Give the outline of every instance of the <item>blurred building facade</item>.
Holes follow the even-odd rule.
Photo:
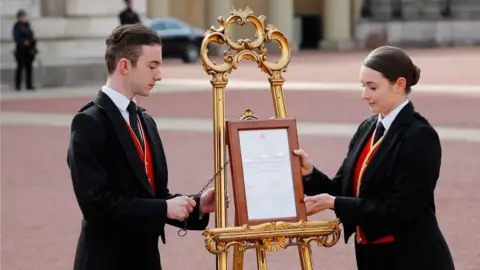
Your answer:
[[[157,0],[148,2],[147,16],[152,17],[171,16],[179,18],[205,30],[212,25],[218,25],[216,20],[218,16],[228,16],[232,5],[240,10],[248,6],[254,12],[256,16],[263,15],[267,16],[267,23],[272,23],[287,36],[293,48],[318,48],[322,40],[326,40],[347,43],[351,43],[352,33],[352,19],[360,10],[362,0],[266,0],[262,1],[254,0]],[[234,35],[240,37],[249,36],[253,31],[253,27],[236,27]]]
[[[133,0],[133,8],[143,18],[143,22],[148,23],[149,18],[164,17],[175,17],[206,30],[212,25],[218,25],[217,17],[221,16],[228,17],[232,5],[239,10],[249,6],[257,16],[262,14],[267,16],[267,23],[272,23],[287,36],[294,50],[301,49],[346,49],[358,47],[373,47],[384,44],[426,46],[468,44],[480,44],[480,0],[261,0]],[[10,75],[4,71],[14,69],[12,31],[16,12],[20,9],[26,10],[38,40],[39,54],[37,64],[51,67],[51,72],[59,74],[66,73],[60,78],[67,78],[73,74],[86,74],[84,78],[99,76],[93,66],[98,66],[103,57],[105,36],[119,24],[118,14],[125,7],[122,0],[1,0],[1,37],[2,80]],[[235,27],[234,37],[248,37],[253,31],[253,27]],[[66,84],[68,79],[51,78],[52,84]],[[45,76],[43,84],[48,84]]]

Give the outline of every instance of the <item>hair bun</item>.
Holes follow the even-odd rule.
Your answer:
[[[413,86],[417,84],[420,78],[421,71],[419,67],[415,65],[414,66],[414,71],[413,73],[411,86]]]

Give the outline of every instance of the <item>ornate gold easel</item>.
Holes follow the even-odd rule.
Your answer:
[[[286,118],[286,110],[282,86],[285,81],[282,75],[290,62],[291,50],[288,42],[284,35],[270,24],[265,26],[265,16],[255,17],[248,7],[244,10],[232,8],[231,15],[225,21],[222,16],[217,19],[220,24],[218,28],[212,26],[207,32],[201,47],[201,54],[204,70],[212,76],[214,116],[214,172],[221,172],[215,177],[216,201],[216,228],[208,229],[204,232],[206,249],[211,253],[217,255],[217,269],[226,270],[228,249],[234,246],[234,256],[233,269],[239,270],[243,269],[243,256],[245,251],[249,249],[256,249],[258,269],[267,269],[266,251],[278,251],[289,246],[298,246],[302,270],[312,270],[310,243],[314,240],[319,246],[330,247],[337,243],[340,235],[339,220],[307,222],[309,221],[268,223],[252,226],[239,224],[236,217],[235,227],[227,227],[226,204],[226,181],[225,170],[221,170],[226,160],[225,107],[224,91],[228,81],[228,74],[237,68],[238,63],[245,59],[255,61],[263,72],[269,75],[268,80],[270,84],[276,118]],[[229,35],[229,29],[233,24],[244,25],[251,22],[256,28],[255,40],[241,39],[236,42],[232,41]],[[220,44],[227,44],[229,49],[224,52],[224,62],[218,66],[209,59],[207,46],[212,42]],[[276,40],[280,43],[281,57],[279,61],[275,63],[268,61],[267,52],[263,43]],[[242,115],[243,121],[256,117],[252,111],[248,109]]]

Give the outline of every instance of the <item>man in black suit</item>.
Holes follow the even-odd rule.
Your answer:
[[[125,0],[126,7],[119,15],[120,25],[129,24],[141,23],[140,17],[138,15],[132,8],[132,0]]]
[[[105,59],[109,76],[106,84],[98,94],[95,100],[88,103],[73,118],[71,126],[71,136],[67,159],[73,183],[74,192],[83,215],[82,226],[74,266],[75,270],[120,270],[124,269],[153,270],[161,270],[158,242],[159,236],[165,244],[164,225],[168,224],[183,228],[185,219],[188,230],[204,230],[209,223],[209,213],[215,210],[213,187],[199,197],[192,197],[170,193],[167,183],[168,177],[166,159],[155,121],[144,109],[137,107],[135,95],[148,96],[156,81],[161,80],[161,41],[156,32],[140,24],[118,26],[107,39]]]
[[[23,10],[19,10],[17,13],[17,21],[14,25],[12,31],[15,44],[15,49],[14,54],[17,65],[15,76],[15,88],[17,91],[21,91],[22,79],[22,75],[24,69],[25,71],[25,78],[26,86],[27,90],[33,90],[36,88],[33,85],[32,75],[33,63],[38,52],[36,44],[36,39],[33,31],[27,18],[27,13]]]

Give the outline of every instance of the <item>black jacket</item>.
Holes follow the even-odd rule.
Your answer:
[[[358,198],[353,196],[353,177],[356,163],[366,143],[375,129],[378,116],[373,116],[361,123],[350,143],[347,155],[334,178],[331,179],[315,168],[313,174],[304,180],[305,194],[310,195],[326,193],[336,196],[334,210],[343,225],[345,241],[354,233],[357,225],[362,228],[367,241],[371,242],[389,235],[394,235],[397,254],[405,267],[418,266],[431,270],[454,270],[451,254],[437,222],[435,211],[434,192],[440,172],[442,152],[438,134],[425,118],[415,111],[410,101],[398,114],[373,157],[365,170]]]
[[[17,21],[13,27],[12,33],[14,41],[16,45],[16,52],[21,53],[25,53],[34,54],[38,53],[36,46],[36,40],[33,31],[30,26],[30,22],[23,22]],[[28,41],[28,45],[24,44]]]
[[[120,25],[129,24],[141,23],[141,21],[137,13],[135,12],[131,9],[128,8],[124,10],[119,14]]]
[[[155,196],[146,177],[145,170],[127,126],[119,110],[107,95],[100,91],[95,101],[87,104],[74,116],[71,127],[71,137],[67,160],[70,168],[74,191],[84,218],[79,239],[74,270],[109,270],[130,269],[157,270],[161,269],[158,242],[160,236],[165,244],[164,224],[182,227],[183,223],[166,218],[167,208],[166,200],[179,195],[170,193],[167,185],[168,175],[165,155],[155,122],[143,109],[140,113],[140,118],[150,145],[154,166]],[[199,218],[199,198],[196,198],[197,206],[187,220],[188,230],[204,230],[209,223],[209,215]]]

